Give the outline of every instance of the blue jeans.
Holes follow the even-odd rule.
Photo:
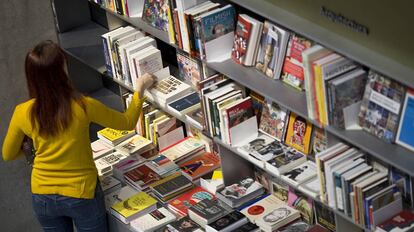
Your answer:
[[[33,194],[32,197],[33,208],[36,215],[45,232],[73,232],[73,224],[75,225],[78,232],[82,232],[86,231],[91,232],[106,232],[108,229],[104,199],[104,195],[98,182],[95,192],[95,197],[92,199],[83,199],[51,194],[53,195],[45,194]]]

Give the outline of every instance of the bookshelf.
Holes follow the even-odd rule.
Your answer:
[[[231,3],[255,13],[280,25],[292,31],[296,32],[364,65],[396,80],[409,87],[414,88],[414,81],[412,81],[413,68],[387,57],[376,51],[360,45],[357,41],[353,41],[343,36],[335,34],[313,22],[292,13],[267,1],[229,0]],[[305,93],[297,91],[279,81],[272,80],[253,68],[246,67],[236,64],[231,58],[219,63],[206,63],[211,68],[224,74],[238,83],[260,93],[267,98],[308,119],[309,120]],[[332,135],[366,152],[370,155],[414,177],[414,171],[412,167],[414,163],[413,152],[395,144],[389,144],[364,131],[343,130],[328,126],[324,128]],[[96,23],[91,20],[85,24],[59,34],[60,43],[67,53],[104,76],[105,69],[102,44],[100,36],[108,31],[106,28]],[[232,183],[244,176],[251,175],[250,169],[253,164],[247,161],[237,150],[218,139],[214,138],[219,147],[222,158],[223,172],[226,183]],[[89,0],[76,0],[79,2],[88,3],[91,8],[98,8],[103,11],[108,19],[113,18],[141,29],[161,41],[169,43],[168,34],[150,26],[139,18],[128,18],[111,11]],[[352,219],[335,209],[331,209],[336,213],[336,225],[346,225],[346,229],[338,229],[346,231],[371,231],[354,223]],[[187,124],[185,117],[178,115],[162,106],[158,107]],[[113,80],[121,88],[128,91],[133,91],[130,87],[119,81]],[[116,225],[116,232],[122,226]],[[314,125],[319,126],[316,122],[311,121]],[[174,48],[178,48],[174,44],[170,44]]]

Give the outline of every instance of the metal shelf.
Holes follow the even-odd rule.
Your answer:
[[[358,224],[356,224],[354,220],[340,211],[336,209],[330,207],[325,203],[323,203],[317,196],[316,198],[300,190],[295,186],[290,183],[283,180],[280,176],[273,173],[251,162],[242,154],[234,147],[231,146],[221,141],[222,140],[214,136],[214,142],[224,147],[228,150],[235,154],[244,159],[248,162],[261,169],[265,171],[273,177],[277,178],[284,183],[288,185],[296,190],[301,192],[304,194],[308,197],[313,199],[313,200],[325,205],[331,209],[337,215],[349,222],[355,225],[361,229],[368,232],[372,231]]]
[[[270,20],[290,30],[298,33],[304,36],[346,56],[379,72],[396,80],[414,89],[414,84],[413,77],[414,69],[389,58],[385,55],[361,45],[356,41],[352,41],[344,37],[318,25],[297,15],[295,15],[273,4],[269,1],[234,0],[229,0],[234,4],[241,6]]]
[[[104,55],[102,42],[100,36],[101,35],[107,32],[107,29],[93,22],[84,25],[76,28],[70,31],[58,34],[60,45],[66,52],[97,71],[102,74],[106,71]]]

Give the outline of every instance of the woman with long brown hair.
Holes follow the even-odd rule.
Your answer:
[[[4,160],[12,160],[17,158],[22,154],[21,147],[25,135],[32,138],[36,152],[31,179],[31,187],[34,212],[45,231],[73,231],[73,222],[79,231],[107,231],[107,225],[103,194],[98,183],[97,173],[92,156],[89,135],[89,124],[93,122],[111,128],[125,130],[132,130],[136,125],[143,103],[142,92],[153,84],[153,77],[147,74],[138,79],[138,88],[128,109],[123,113],[111,109],[99,102],[76,91],[73,87],[67,73],[65,54],[58,45],[50,41],[43,41],[27,54],[25,62],[25,70],[30,99],[16,107],[10,123],[8,131],[3,144],[2,154]]]

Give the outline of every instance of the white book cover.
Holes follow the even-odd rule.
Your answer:
[[[111,54],[111,60],[112,74],[114,78],[116,78],[117,64],[118,58],[116,55],[115,46],[115,42],[119,39],[123,37],[128,35],[136,30],[135,28],[131,26],[127,26],[119,33],[117,33],[109,37],[109,50]]]
[[[114,149],[114,147],[103,141],[99,139],[91,143],[91,146],[93,157],[94,160],[99,158],[107,154],[111,153]]]
[[[253,223],[256,223],[256,220],[271,212],[273,210],[281,206],[286,205],[286,203],[282,201],[275,196],[274,195],[270,195],[265,198],[247,207],[240,211]]]
[[[146,73],[153,74],[153,73],[162,69],[162,64],[161,51],[156,48],[152,46],[150,46],[135,54],[137,55],[132,59],[134,64],[132,68],[135,69],[136,75],[131,77],[133,85],[133,88],[136,89],[137,85],[136,80],[144,74]]]
[[[149,98],[152,99],[159,104],[165,108],[166,104],[172,101],[176,100],[190,92],[192,90],[191,86],[181,81],[175,77],[170,75],[170,76],[165,78],[161,80],[158,79],[158,82],[148,91],[150,96]]]
[[[120,151],[115,151],[94,161],[98,172],[98,175],[101,176],[112,171],[112,167],[117,163],[127,158],[129,156],[128,155]]]
[[[152,38],[147,36],[148,37],[143,37],[137,40],[130,43],[124,48],[125,50],[125,59],[121,59],[122,65],[122,67],[126,69],[123,70],[123,74],[126,75],[124,79],[128,82],[128,85],[132,85],[132,77],[136,76],[136,71],[135,73],[135,69],[131,68],[134,67],[133,60],[134,55],[141,50],[145,48],[150,46],[157,47],[156,41]]]
[[[143,232],[148,232],[156,230],[176,220],[176,216],[163,207],[161,207],[143,216],[133,220],[130,223],[131,227],[136,231]]]
[[[283,179],[288,182],[296,186],[305,182],[315,177],[316,177],[316,166],[314,162],[309,160],[305,162],[296,167],[289,171],[284,173],[282,176]]]
[[[139,152],[141,152],[147,149],[151,146],[152,142],[149,140],[145,138],[140,135],[134,135],[134,136],[126,140],[117,146],[116,145],[116,149],[125,153],[129,154],[133,154]]]
[[[300,217],[300,212],[292,208],[287,205],[284,205],[277,208],[276,208],[264,215],[260,218],[256,220],[256,223],[262,230],[267,231],[272,231],[285,225],[295,220]]]
[[[137,17],[141,17],[144,5],[144,0],[125,0],[128,7],[128,17],[133,17],[131,18]]]
[[[117,65],[115,68],[116,72],[113,76],[117,78],[118,79],[122,80],[123,76],[122,69],[122,64],[121,60],[124,56],[124,51],[123,47],[130,43],[139,39],[145,36],[143,32],[136,30],[117,40],[114,45],[115,54],[117,59]]]
[[[315,177],[303,183],[298,186],[298,189],[303,192],[313,197],[314,198],[318,197],[320,193],[320,185],[319,178]]]
[[[106,176],[108,177],[103,178],[100,182],[101,187],[103,192],[107,193],[112,192],[112,190],[116,189],[121,187],[121,182],[115,178],[111,176]]]
[[[206,146],[199,140],[199,139],[191,137],[187,137],[187,138],[175,144],[160,151],[160,154],[164,155],[166,157],[170,160],[173,161],[181,159],[182,157],[201,149]]]
[[[277,141],[275,144],[275,139],[265,134],[261,133],[259,133],[257,137],[246,144],[239,147],[238,150],[245,155],[251,155],[261,160],[266,161],[270,160],[274,155],[280,153],[279,150],[283,149],[279,146],[277,146]]]

